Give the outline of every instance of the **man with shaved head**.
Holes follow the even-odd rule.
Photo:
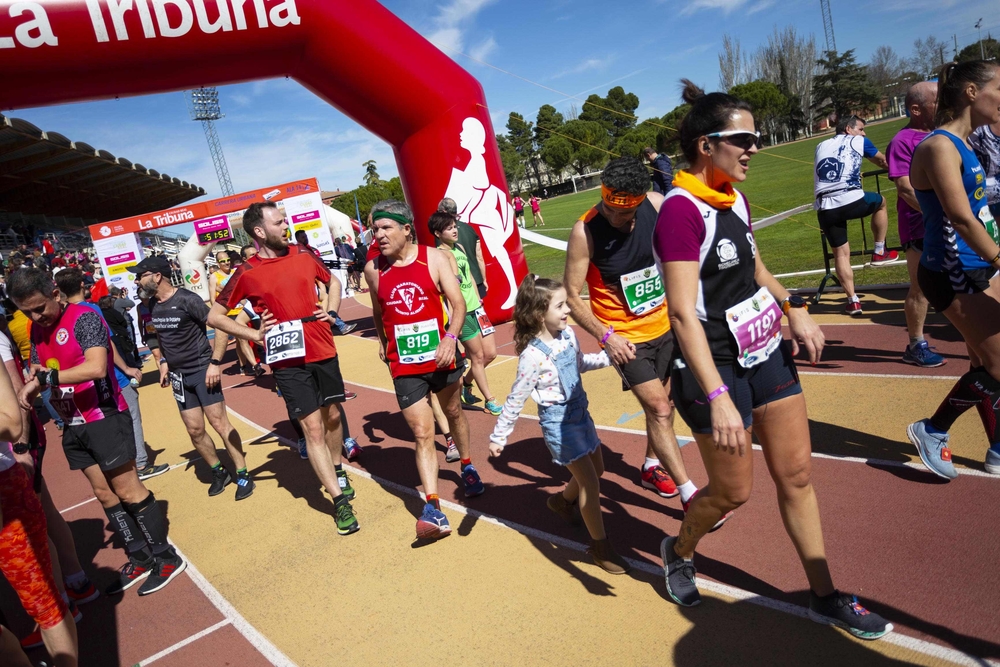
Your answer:
[[[923,247],[924,223],[919,204],[909,178],[910,165],[914,151],[919,143],[935,128],[935,117],[937,106],[937,82],[923,81],[910,86],[905,99],[905,106],[910,120],[907,126],[900,130],[891,141],[887,149],[888,176],[897,186],[897,205],[899,238],[905,251],[910,283],[904,309],[909,338],[909,343],[901,356],[904,362],[927,368],[939,366],[945,363],[944,357],[933,352],[924,338],[923,329],[928,307],[928,301],[921,291],[917,282],[917,269]]]

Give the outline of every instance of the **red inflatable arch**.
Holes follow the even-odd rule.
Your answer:
[[[482,87],[471,75],[374,0],[67,0],[35,2],[0,0],[0,110],[186,89],[285,76],[290,76],[393,146],[404,189],[415,214],[419,239],[431,243],[425,222],[446,193],[457,201],[463,218],[479,231],[487,264],[487,310],[495,321],[509,320],[517,287],[527,270]]]

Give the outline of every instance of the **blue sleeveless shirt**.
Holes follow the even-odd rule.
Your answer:
[[[989,262],[978,256],[956,232],[944,212],[937,194],[932,190],[914,190],[922,211],[925,227],[924,249],[920,261],[928,269],[935,271],[947,271],[981,269],[991,268]],[[988,208],[985,190],[985,173],[974,152],[958,137],[946,131],[938,129],[928,136],[941,135],[948,137],[955,146],[962,160],[961,168],[962,180],[972,212],[982,223],[995,241],[1000,242],[996,224]]]

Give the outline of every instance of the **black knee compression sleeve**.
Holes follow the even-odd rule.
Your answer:
[[[147,543],[132,516],[123,508],[122,503],[104,510],[109,521],[123,541],[127,552],[131,555],[136,554],[142,557],[141,551],[146,550]],[[147,550],[145,557],[149,555]]]
[[[942,431],[948,431],[961,414],[984,401],[989,402],[992,411],[993,397],[1000,392],[1000,382],[989,374],[983,366],[972,369],[959,379],[931,419],[931,425],[935,428]]]
[[[146,498],[138,503],[125,505],[127,510],[135,520],[154,554],[160,554],[170,548],[167,538],[167,526],[161,507],[151,492]]]

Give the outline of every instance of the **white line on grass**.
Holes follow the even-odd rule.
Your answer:
[[[890,633],[880,640],[930,657],[972,667],[998,664],[968,655],[957,650],[898,633]],[[466,514],[494,525],[513,530],[524,535],[549,542],[584,554],[588,547],[581,543],[554,535],[538,529],[472,509],[441,498],[440,504],[461,514]],[[698,583],[700,588],[734,599],[750,602],[772,610],[785,612],[803,618],[807,618],[807,608],[758,595],[733,586],[701,578]],[[371,480],[384,487],[415,497],[423,498],[417,490],[371,474],[362,469],[345,464],[358,476]],[[663,568],[647,562],[626,558],[630,565],[646,573],[659,576],[663,576]],[[234,416],[261,431],[268,430],[228,408]],[[278,434],[278,439],[291,446],[292,441]]]

